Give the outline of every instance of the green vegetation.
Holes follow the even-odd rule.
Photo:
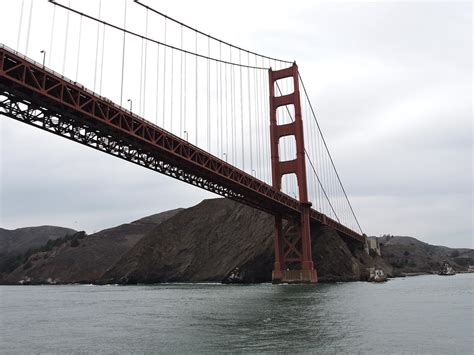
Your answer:
[[[33,248],[21,255],[12,256],[6,259],[0,266],[0,272],[4,272],[9,273],[11,272],[24,263],[23,269],[25,270],[31,267],[32,265],[29,259],[33,254],[44,252],[48,252],[65,244],[69,242],[71,247],[76,247],[80,245],[79,241],[88,235],[83,231],[68,235],[61,238],[50,240],[44,245],[38,248]],[[49,258],[47,254],[44,254],[43,259]]]

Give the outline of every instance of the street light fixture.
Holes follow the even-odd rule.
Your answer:
[[[223,157],[227,163],[227,153],[224,152],[223,155]]]
[[[128,99],[127,102],[130,102],[130,111],[132,114],[132,109],[133,105],[132,107],[133,104],[132,99]]]
[[[186,130],[182,133],[185,135],[185,140],[188,141],[188,132]]]
[[[43,70],[45,67],[45,60],[46,52],[45,50],[41,50],[40,53],[43,54]]]

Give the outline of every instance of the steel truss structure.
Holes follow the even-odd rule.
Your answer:
[[[275,188],[180,138],[149,122],[55,72],[0,44],[0,114],[4,115],[74,141],[134,163],[193,185],[289,220],[299,220],[305,205]],[[363,236],[313,209],[309,209],[309,216],[312,222],[329,225],[344,236],[360,242],[366,240]]]

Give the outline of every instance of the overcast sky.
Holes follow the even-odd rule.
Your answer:
[[[473,247],[473,169],[472,78],[472,2],[334,2],[300,1],[291,3],[280,1],[175,1],[145,1],[171,16],[239,46],[277,57],[297,61],[342,179],[363,229],[369,235],[393,234],[414,236],[426,242],[456,247]],[[93,232],[168,209],[195,205],[203,199],[216,197],[199,189],[2,116],[0,120],[1,144],[0,149],[1,227],[10,229],[45,224],[64,226]],[[3,15],[0,24],[0,42],[16,48],[21,0],[0,0]],[[39,26],[30,44],[29,56],[41,62],[39,38],[49,38],[49,25]],[[34,0],[35,14],[51,14],[51,5],[45,0]],[[140,22],[144,19],[132,14],[131,21]],[[96,9],[97,1],[89,0],[91,9]],[[121,16],[121,8],[117,10],[109,16]],[[29,0],[25,0],[25,9],[29,9]]]

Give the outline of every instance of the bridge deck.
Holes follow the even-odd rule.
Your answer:
[[[285,218],[298,217],[302,207],[300,202],[256,178],[123,108],[55,72],[0,44],[0,113],[13,118],[140,165],[272,214],[280,214]],[[312,208],[311,213],[312,222],[325,224],[333,228],[342,235],[360,242],[365,241],[363,236]]]

